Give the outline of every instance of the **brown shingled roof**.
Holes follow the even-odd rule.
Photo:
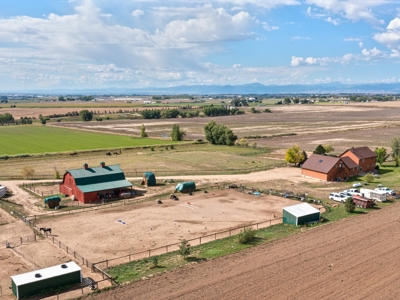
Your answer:
[[[358,164],[353,161],[350,157],[341,157],[341,159],[346,166],[350,169],[354,168],[358,168]]]
[[[375,152],[374,152],[366,146],[363,147],[351,148],[342,153],[340,156],[342,156],[345,152],[350,151],[356,155],[359,159],[366,158],[375,157],[377,156]]]
[[[306,161],[302,166],[303,169],[306,169],[318,172],[325,173],[325,174],[329,172],[340,159],[341,158],[328,156],[317,154],[312,154]]]

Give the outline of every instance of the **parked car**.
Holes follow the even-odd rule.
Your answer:
[[[360,187],[363,185],[360,183],[356,183],[352,185],[354,188]]]
[[[329,198],[329,199],[339,202],[344,203],[348,197],[348,196],[345,195],[340,193],[330,193]]]
[[[392,190],[387,187],[377,187],[379,188],[375,188],[374,190],[379,191],[383,191],[387,193],[389,195],[396,195],[396,191],[394,190]]]
[[[357,189],[347,189],[349,190],[345,190],[342,192],[340,193],[347,193],[351,195],[349,196],[354,196],[354,195],[358,196],[362,196],[361,192]]]

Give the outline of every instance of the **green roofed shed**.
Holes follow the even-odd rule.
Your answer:
[[[54,208],[58,206],[59,206],[59,205],[61,201],[60,197],[56,196],[51,196],[53,197],[49,197],[45,198],[44,203],[46,207],[50,208]]]
[[[11,286],[13,294],[19,299],[37,295],[43,290],[55,289],[67,285],[74,284],[78,284],[82,282],[82,275],[81,268],[74,262],[68,262],[63,264],[50,267],[17,275],[11,276]]]
[[[300,225],[313,222],[318,222],[320,219],[320,211],[307,203],[297,204],[292,206],[284,207],[283,210],[283,223],[295,225]]]
[[[194,192],[196,188],[196,186],[194,182],[181,182],[183,183],[179,183],[175,188],[175,190],[180,192],[183,193]]]
[[[141,184],[143,185],[152,186],[156,186],[156,178],[153,172],[144,172],[143,177]]]

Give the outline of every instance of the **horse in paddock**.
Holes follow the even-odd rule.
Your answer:
[[[52,235],[51,234],[51,228],[40,228],[39,231],[43,231],[43,233],[47,235],[48,234]]]

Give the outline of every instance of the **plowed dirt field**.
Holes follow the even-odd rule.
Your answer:
[[[373,211],[368,214],[360,215],[337,222],[314,228],[293,236],[215,260],[189,266],[145,280],[94,296],[90,299],[252,299],[400,299],[400,203],[382,209]]]

